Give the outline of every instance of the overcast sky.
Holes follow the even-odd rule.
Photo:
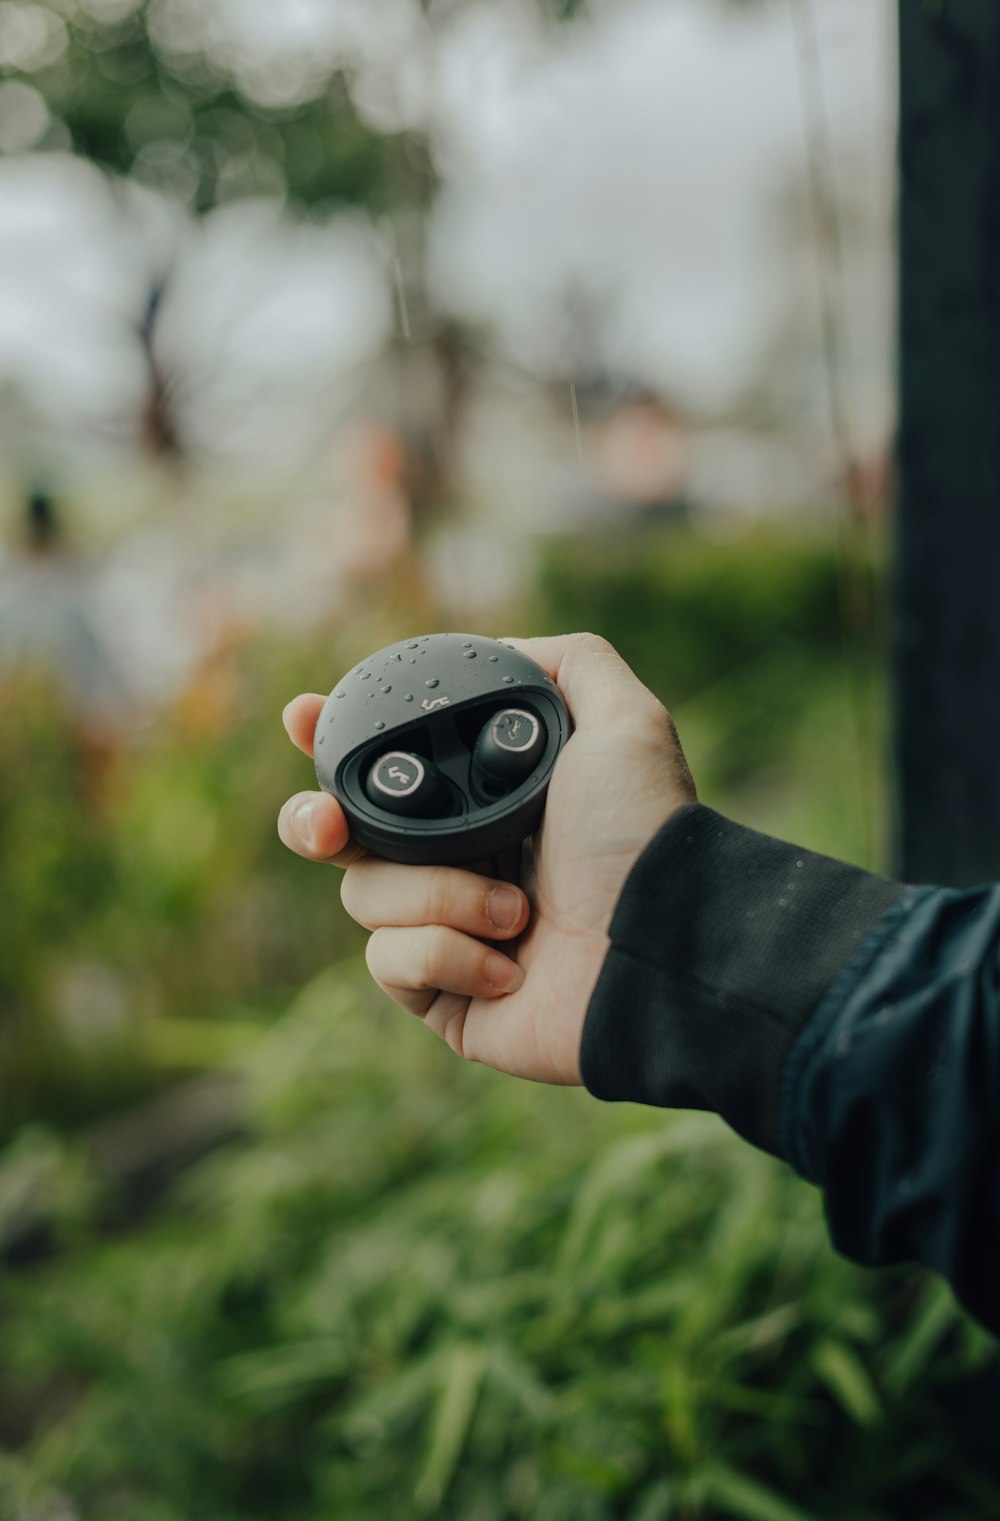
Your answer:
[[[605,299],[598,337],[603,358],[712,407],[750,378],[782,309],[784,278],[773,208],[776,195],[803,174],[803,124],[790,4],[774,3],[739,14],[713,0],[591,0],[592,24],[543,32],[517,0],[457,6],[431,35],[412,1],[302,0],[278,8],[261,0],[166,0],[159,12],[175,46],[207,45],[262,97],[309,87],[313,71],[340,56],[354,59],[360,107],[380,125],[423,124],[431,129],[446,181],[432,239],[432,281],[441,305],[485,323],[499,347],[540,368],[566,365],[567,335],[557,316],[570,284]],[[206,444],[218,430],[234,457],[267,449],[269,433],[296,448],[296,421],[316,396],[330,397],[386,339],[392,319],[391,261],[358,221],[294,230],[273,206],[230,206],[195,227],[186,213],[147,194],[121,198],[85,163],[48,153],[0,159],[0,410],[6,385],[76,431],[111,432],[142,384],[130,328],[151,268],[176,254],[178,278],[163,319],[163,345],[200,387],[198,411]],[[838,187],[865,215],[888,253],[894,120],[893,24],[889,0],[814,0],[829,116],[834,128]],[[888,372],[888,322],[880,359]]]

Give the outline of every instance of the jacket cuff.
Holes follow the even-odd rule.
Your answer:
[[[905,890],[903,886],[737,825],[699,803],[676,811],[647,846],[626,881],[609,930],[611,944],[588,1008],[581,1045],[581,1076],[595,1098],[718,1112],[742,1137],[779,1156],[779,1101],[783,1063],[795,1035],[875,924]]]

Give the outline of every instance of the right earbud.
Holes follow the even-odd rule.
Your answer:
[[[370,800],[380,808],[396,814],[425,818],[441,815],[447,811],[447,785],[437,768],[429,761],[410,752],[391,751],[380,756],[370,768],[366,781],[366,791]]]
[[[473,751],[474,766],[491,781],[513,787],[530,774],[545,751],[547,740],[546,729],[538,716],[524,709],[504,708],[492,716],[480,732]]]

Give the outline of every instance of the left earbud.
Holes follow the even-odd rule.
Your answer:
[[[446,783],[437,768],[429,761],[410,752],[390,751],[378,758],[369,770],[366,781],[366,792],[370,800],[381,809],[397,814],[425,818],[445,814],[448,795]]]

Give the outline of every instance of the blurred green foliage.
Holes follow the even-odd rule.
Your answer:
[[[212,62],[199,48],[171,46],[156,7],[138,4],[101,7],[52,6],[49,21],[51,45],[40,49],[18,70],[42,93],[49,108],[69,134],[74,151],[114,171],[172,190],[202,210],[236,194],[285,194],[309,206],[363,205],[376,211],[426,205],[431,182],[426,152],[416,135],[379,133],[366,126],[355,111],[344,69],[317,83],[307,97],[271,106],[247,97],[226,69]]]
[[[277,100],[262,99],[243,88],[237,72],[201,46],[212,27],[197,28],[179,7],[168,17],[167,7],[140,3],[75,4],[72,0],[51,0],[31,7],[46,19],[41,41],[8,70],[31,82],[68,135],[73,151],[109,169],[172,192],[202,211],[238,195],[287,195],[292,202],[315,207],[362,206],[378,214],[426,210],[437,184],[428,140],[422,131],[377,130],[355,107],[351,58],[307,73]],[[580,9],[577,0],[540,0],[539,17],[567,21]]]
[[[301,982],[358,941],[323,873],[308,873],[280,846],[274,829],[278,805],[289,792],[310,784],[311,766],[291,750],[279,719],[287,697],[339,668],[338,656],[324,649],[321,669],[300,651],[269,651],[261,644],[231,660],[225,715],[211,712],[212,693],[165,717],[153,738],[102,753],[63,711],[54,692],[33,678],[6,687],[0,752],[0,900],[5,905],[0,950],[0,1139],[28,1117],[53,1117],[73,1123],[162,1082],[164,1070],[212,1061],[221,1046],[208,1024],[256,1021],[278,1012]]]
[[[816,1193],[704,1116],[672,1116],[523,1084],[462,1064],[368,984],[330,872],[305,866],[277,844],[273,817],[282,798],[310,782],[308,763],[289,749],[277,717],[289,695],[331,679],[376,642],[368,624],[296,649],[253,644],[228,656],[224,675],[142,741],[99,767],[42,687],[9,690],[0,738],[0,901],[9,906],[2,961],[4,1148],[0,1153],[0,1253],[43,1201],[50,1239],[24,1247],[0,1280],[0,1518],[9,1521],[363,1521],[435,1515],[460,1521],[722,1521],[880,1521],[893,1516],[935,1521],[1000,1514],[1000,1484],[948,1415],[950,1389],[985,1363],[992,1345],[970,1327],[941,1286],[916,1273],[862,1274],[829,1251]],[[830,545],[769,532],[724,547],[672,530],[632,542],[587,538],[550,545],[536,591],[500,632],[592,627],[613,639],[675,712],[707,800],[758,826],[798,819],[802,843],[863,858],[878,743],[863,714],[877,687],[869,643],[843,637],[837,557]],[[243,1130],[174,1180],[135,1198],[103,1166],[82,1122],[221,1061],[243,1092]],[[381,640],[415,632],[413,605],[399,601]]]
[[[829,540],[770,527],[723,545],[681,530],[634,535],[615,531],[550,544],[540,564],[538,603],[554,628],[591,628],[609,639],[672,711],[703,800],[764,830],[878,871],[887,867],[884,753],[888,702],[873,612],[857,620],[854,607],[877,608],[881,568],[872,560],[847,561]]]
[[[467,1067],[377,997],[353,968],[337,967],[309,985],[243,1063],[252,1101],[252,1134],[195,1168],[145,1228],[109,1241],[78,1235],[71,1256],[4,1282],[0,1431],[18,1429],[22,1448],[0,1473],[16,1521],[49,1514],[35,1494],[70,1497],[73,1515],[92,1521],[309,1521],[434,1516],[480,1521],[743,1517],[750,1521],[869,1521],[889,1515],[939,1518],[997,1513],[1000,1488],[959,1451],[941,1413],[936,1385],[984,1359],[990,1346],[962,1323],[944,1290],[920,1279],[876,1281],[834,1258],[826,1246],[816,1194],[707,1118],[598,1107],[582,1093],[539,1089]],[[8,1173],[26,1165],[24,1150],[7,1158]]]

